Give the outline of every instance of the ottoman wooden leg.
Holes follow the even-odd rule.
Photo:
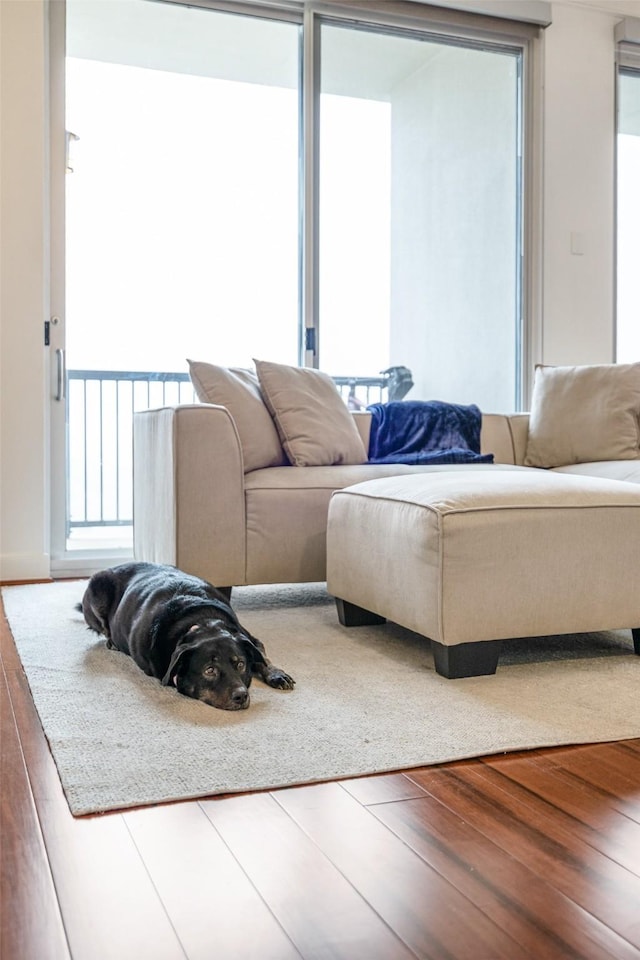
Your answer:
[[[386,622],[386,618],[380,616],[370,611],[337,597],[335,598],[339,620],[341,624],[348,627],[381,624]]]
[[[640,628],[633,628],[631,632],[632,632],[634,651],[636,655],[640,655]]]
[[[501,646],[501,641],[481,641],[473,643],[466,643],[450,646],[444,645],[432,639],[431,643],[434,656],[436,672],[447,679],[452,679],[495,674],[499,658]]]

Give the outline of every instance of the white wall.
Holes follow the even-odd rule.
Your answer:
[[[614,183],[615,77],[613,29],[619,17],[580,7],[553,3],[553,23],[544,33],[544,160],[543,293],[542,362],[550,364],[582,364],[614,361]],[[572,234],[575,248],[585,251],[580,255],[571,251]]]
[[[45,199],[47,144],[45,132],[46,24],[44,0],[0,0],[0,81],[1,85],[0,148],[2,205],[0,247],[0,579],[40,578],[48,575],[48,455],[47,451],[48,357],[42,342],[42,323],[48,315],[48,230]],[[618,15],[564,2],[553,4],[553,23],[544,34],[544,144],[543,328],[541,360],[548,363],[607,363],[613,358],[614,50],[613,30]],[[577,233],[584,250],[582,257],[570,253],[570,234]],[[639,10],[626,4],[625,13],[638,16]]]

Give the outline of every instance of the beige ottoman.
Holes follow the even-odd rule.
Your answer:
[[[431,639],[437,673],[449,678],[495,673],[502,639],[632,627],[635,653],[640,649],[640,559],[640,484],[557,474],[526,468],[503,471],[466,466],[443,472],[371,480],[335,492],[330,502],[327,537],[327,588],[336,598],[341,623],[347,626],[391,620]]]

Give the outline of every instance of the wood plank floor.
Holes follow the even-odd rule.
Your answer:
[[[572,958],[640,960],[640,741],[540,750],[373,777],[263,793],[171,804],[78,819],[70,815],[4,616],[0,616],[0,955],[3,960],[286,960],[309,958],[357,960],[503,960]]]

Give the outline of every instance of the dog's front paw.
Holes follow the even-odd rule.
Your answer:
[[[293,689],[295,682],[293,678],[280,668],[274,667],[270,667],[264,678],[267,684],[277,689]]]

